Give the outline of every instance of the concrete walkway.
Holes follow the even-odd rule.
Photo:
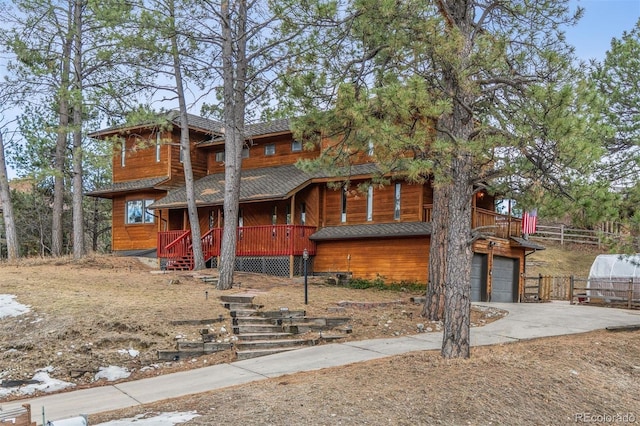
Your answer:
[[[3,404],[1,408],[7,410],[27,403],[31,404],[32,420],[42,424],[42,411],[44,407],[47,421],[72,417],[81,414],[90,414],[129,407],[194,394],[298,372],[314,370],[381,358],[418,350],[440,350],[442,334],[433,332],[393,338],[346,342],[309,347],[268,356],[245,360],[113,385],[57,394]],[[615,326],[640,324],[640,311],[635,311],[575,305],[570,305],[566,302],[526,304],[484,303],[480,305],[504,309],[510,313],[504,318],[482,327],[471,329],[471,346],[489,345],[542,337],[580,333]]]

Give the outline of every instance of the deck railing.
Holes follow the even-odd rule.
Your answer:
[[[506,238],[512,236],[521,236],[521,219],[480,208],[472,207],[472,229],[480,228],[484,233],[493,235],[500,238]],[[433,207],[432,203],[423,205],[423,219],[426,223],[432,221]]]
[[[310,255],[315,255],[315,243],[308,238],[316,231],[316,227],[296,225],[271,225],[265,226],[237,227],[237,239],[236,256],[269,256],[302,255],[306,248]],[[190,231],[163,231],[158,233],[158,258],[174,258],[189,255],[191,250],[191,244]],[[220,255],[220,251],[223,228],[213,228],[203,235],[201,240],[205,259]]]

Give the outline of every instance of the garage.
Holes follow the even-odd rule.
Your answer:
[[[493,261],[491,302],[507,302],[509,303],[518,301],[519,265],[518,259],[506,258],[507,257],[494,256]]]
[[[487,285],[487,254],[482,254],[474,253],[472,260],[471,281],[471,302],[479,302],[486,301]]]

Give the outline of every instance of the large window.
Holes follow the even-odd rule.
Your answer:
[[[161,135],[159,131],[157,134],[156,132],[156,144],[155,148],[156,148],[155,152],[156,156],[156,162],[160,162],[161,160]]]
[[[395,186],[394,210],[394,219],[398,221],[401,217],[401,183],[396,183]]]
[[[126,213],[125,220],[126,224],[133,224],[154,223],[155,219],[152,211],[147,208],[156,200],[150,199],[145,200],[133,200],[127,201],[126,206]]]
[[[343,223],[347,221],[347,189],[346,187],[342,189],[341,208],[341,222],[344,222]]]
[[[372,221],[373,219],[373,186],[369,185],[367,192],[367,221]]]

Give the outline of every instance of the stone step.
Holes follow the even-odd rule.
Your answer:
[[[280,310],[276,311],[264,311],[260,312],[260,315],[266,318],[301,318],[306,316],[306,311],[302,310],[298,311]]]
[[[234,294],[232,295],[224,295],[220,296],[220,300],[223,302],[230,303],[240,303],[251,304],[256,295],[251,294]]]
[[[230,315],[232,318],[241,317],[259,316],[260,312],[258,310],[254,309],[240,309],[238,310],[230,310]]]
[[[274,333],[245,333],[237,335],[238,339],[236,343],[249,341],[256,340],[271,340],[269,339],[279,340],[293,336],[289,333],[279,332]]]
[[[272,332],[275,333],[282,332],[283,330],[282,326],[278,325],[262,324],[254,325],[256,324],[249,324],[247,325],[243,325],[233,326],[233,333],[236,334],[241,335],[245,333],[268,333]]]
[[[279,348],[263,349],[240,351],[236,351],[237,360],[242,360],[269,355],[294,350],[299,348],[297,347],[289,347],[287,348]]]
[[[244,310],[257,309],[263,307],[260,305],[255,305],[252,303],[227,302],[223,302],[222,304],[224,308],[229,310],[232,311]]]
[[[280,325],[282,320],[275,318],[266,318],[256,315],[254,316],[246,316],[236,317],[232,318],[233,325],[258,325],[263,324]]]
[[[301,346],[311,346],[317,343],[316,341],[309,339],[273,339],[271,340],[254,340],[246,341],[238,340],[235,344],[238,351],[278,348],[285,348]]]

